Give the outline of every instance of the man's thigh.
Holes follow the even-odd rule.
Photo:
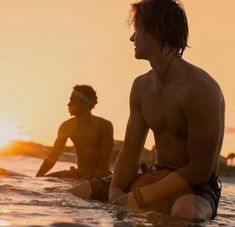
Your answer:
[[[171,215],[174,216],[185,219],[195,222],[210,220],[213,216],[213,212],[211,204],[204,198],[200,196],[192,194],[186,194],[188,195],[183,195],[176,199],[171,209]]]

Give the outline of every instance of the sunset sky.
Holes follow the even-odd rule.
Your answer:
[[[131,85],[135,77],[145,72],[150,68],[148,62],[136,60],[134,56],[133,44],[129,42],[129,38],[133,31],[127,25],[129,6],[134,1],[124,0],[0,0],[0,73],[1,77],[0,84],[0,134],[5,132],[1,127],[1,122],[10,123],[22,134],[29,137],[34,141],[49,145],[53,144],[59,126],[62,122],[70,117],[67,111],[67,104],[72,88],[76,84],[90,84],[96,89],[99,101],[93,113],[113,121],[115,139],[123,140],[129,112],[128,102]],[[235,62],[235,25],[234,21],[235,15],[235,0],[183,0],[188,19],[190,29],[189,46],[184,55],[185,59],[201,67],[214,77],[220,85],[224,93],[226,102],[226,126],[230,129],[226,131],[222,152],[224,155],[235,151],[235,78],[234,70]],[[153,144],[151,133],[146,143],[146,148],[151,148]]]

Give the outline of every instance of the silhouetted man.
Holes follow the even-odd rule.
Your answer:
[[[61,171],[45,175],[50,176],[66,178],[73,178],[80,179],[78,178],[88,179],[104,177],[108,175],[109,169],[109,161],[112,153],[113,141],[113,127],[110,121],[108,121],[100,117],[94,116],[91,112],[97,102],[97,97],[95,92],[92,87],[85,85],[76,85],[73,89],[68,106],[69,113],[74,117],[62,123],[59,129],[57,138],[56,139],[52,150],[41,166],[36,176],[43,176],[54,166],[64,147],[68,138],[70,138],[75,146],[77,157],[77,161],[78,169],[72,168],[69,170]]]
[[[222,144],[224,131],[224,99],[221,89],[214,79],[206,72],[182,59],[183,53],[187,45],[188,33],[187,19],[182,5],[173,0],[143,0],[132,5],[131,22],[134,26],[135,31],[131,38],[135,48],[135,58],[148,60],[152,69],[147,73],[136,78],[133,84],[130,96],[130,114],[127,126],[124,147],[117,160],[109,193],[110,202],[132,208],[155,208],[159,211],[178,217],[194,221],[212,219],[216,214],[220,193],[217,175],[219,163],[219,156]],[[136,179],[140,155],[149,129],[153,130],[158,156],[155,173],[161,177],[159,181],[144,186],[136,187],[134,191],[127,194],[129,187]]]

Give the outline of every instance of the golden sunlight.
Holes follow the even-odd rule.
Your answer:
[[[20,129],[16,127],[12,124],[11,123],[6,121],[0,120],[0,147],[6,146],[7,145],[13,140],[29,140],[29,138],[27,136],[21,135]]]

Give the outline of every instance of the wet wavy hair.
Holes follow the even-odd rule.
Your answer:
[[[135,26],[133,28],[141,28],[145,31],[149,33],[154,38],[160,40],[161,44],[161,49],[166,46],[170,46],[170,51],[176,50],[175,54],[181,56],[182,56],[184,51],[187,46],[188,38],[188,24],[186,15],[183,6],[179,1],[173,0],[143,0],[132,4],[130,12],[129,25]]]
[[[91,86],[87,85],[77,85],[73,87],[74,91],[78,91],[85,95],[94,105],[91,107],[94,108],[94,106],[98,103],[97,99],[96,92]]]

